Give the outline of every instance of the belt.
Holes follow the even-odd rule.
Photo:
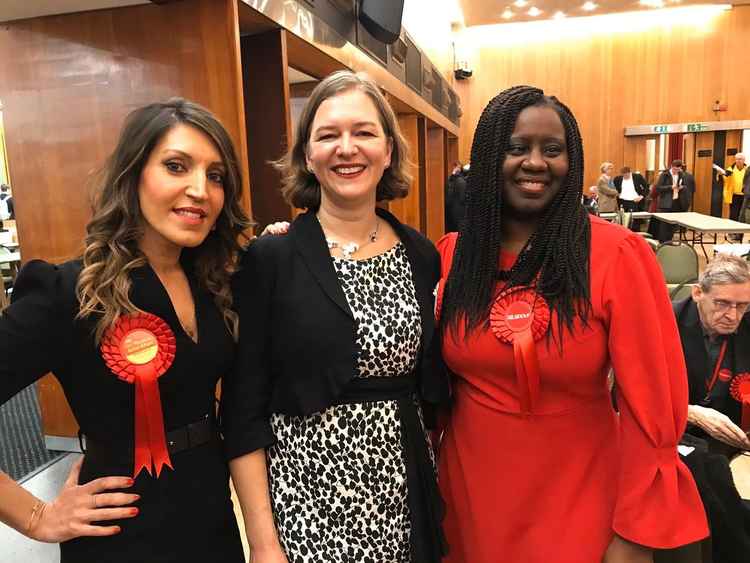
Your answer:
[[[439,563],[448,550],[446,541],[442,528],[442,522],[445,512],[444,504],[439,491],[435,471],[429,454],[427,441],[420,423],[414,396],[417,392],[417,381],[414,375],[397,377],[374,377],[352,380],[337,400],[336,404],[345,404],[392,400],[397,400],[402,424],[401,433],[406,462],[408,497],[408,504],[410,512],[411,534],[410,538],[412,561],[423,563]]]
[[[202,419],[165,433],[168,452],[172,455],[207,443],[213,439],[217,434],[214,421],[210,415],[206,414]],[[128,459],[132,459],[133,449],[133,444],[114,443],[110,442],[103,443],[95,441],[79,432],[79,442],[82,452],[88,455],[107,454],[111,456],[114,452],[117,457],[124,456]]]

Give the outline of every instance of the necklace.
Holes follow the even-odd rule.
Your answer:
[[[376,218],[376,225],[374,230],[370,232],[365,243],[361,244],[352,241],[344,243],[326,237],[326,243],[329,250],[340,249],[343,258],[347,260],[352,260],[355,253],[369,244],[376,242],[379,230],[380,221]],[[318,220],[320,224],[319,217]]]

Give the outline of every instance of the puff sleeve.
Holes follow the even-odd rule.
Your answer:
[[[62,304],[65,293],[59,267],[35,259],[22,268],[14,285],[11,304],[0,314],[0,404],[4,403],[24,388],[62,364],[66,340],[70,332],[70,320]]]
[[[274,280],[270,269],[271,257],[263,251],[264,241],[255,240],[241,257],[240,269],[233,279],[233,298],[240,321],[240,335],[235,366],[223,380],[220,417],[227,458],[231,460],[261,448],[266,448],[276,441],[270,424],[268,408],[272,391],[271,369],[269,364],[270,348],[270,326]]]
[[[602,306],[609,315],[609,349],[616,380],[620,418],[621,459],[618,491],[613,524],[614,532],[633,542],[655,548],[670,548],[700,540],[708,535],[704,509],[691,474],[679,459],[676,447],[686,427],[688,399],[686,368],[675,319],[668,297],[662,274],[653,253],[641,237],[630,235],[611,250],[615,255],[604,281]]]

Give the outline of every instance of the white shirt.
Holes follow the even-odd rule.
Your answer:
[[[620,199],[629,201],[633,201],[639,196],[635,189],[633,180],[632,176],[627,179],[623,176],[621,187]]]

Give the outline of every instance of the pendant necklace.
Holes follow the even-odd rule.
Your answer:
[[[352,260],[354,254],[371,243],[376,242],[379,230],[380,221],[376,217],[376,225],[374,230],[370,232],[365,243],[360,245],[352,241],[345,243],[330,239],[326,237],[326,243],[329,250],[340,249],[343,258],[347,260]],[[318,220],[320,224],[319,217]]]

